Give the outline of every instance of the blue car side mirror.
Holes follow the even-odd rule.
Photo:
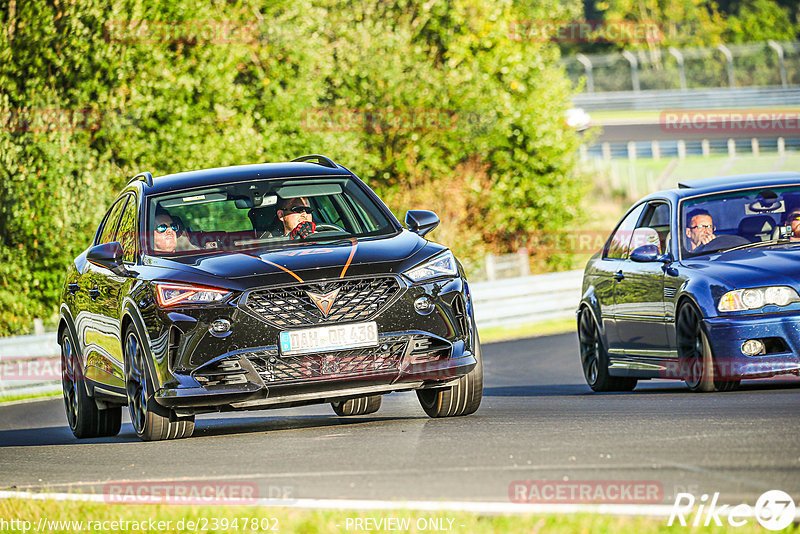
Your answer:
[[[643,263],[652,262],[661,262],[666,263],[670,261],[669,254],[660,254],[659,248],[655,245],[650,244],[638,247],[631,252],[630,257],[632,261]]]

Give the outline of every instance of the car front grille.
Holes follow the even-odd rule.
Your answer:
[[[368,278],[332,281],[325,284],[307,284],[255,290],[248,294],[244,306],[266,321],[280,328],[338,322],[362,321],[371,319],[387,306],[403,290],[395,277],[374,277]],[[329,296],[336,292],[326,316],[314,302],[309,294]]]
[[[329,353],[291,356],[281,356],[276,347],[244,354],[266,384],[302,380],[396,373],[407,348],[410,338],[397,336],[379,339],[378,347],[353,349]]]

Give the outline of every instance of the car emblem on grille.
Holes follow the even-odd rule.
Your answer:
[[[338,368],[338,362],[334,358],[330,357],[326,357],[321,363],[321,367],[320,369],[322,374],[330,374],[337,373],[339,369]]]
[[[330,311],[335,300],[341,288],[338,288],[325,294],[319,294],[306,291],[306,293],[312,301],[326,317]]]

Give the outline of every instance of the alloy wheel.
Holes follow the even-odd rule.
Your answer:
[[[579,337],[582,367],[587,381],[590,385],[597,383],[598,367],[598,361],[600,350],[600,342],[599,334],[596,328],[589,312],[585,310],[581,312],[579,324]]]
[[[688,304],[681,308],[677,323],[677,333],[679,354],[681,358],[681,370],[687,385],[691,390],[699,387],[704,375],[704,354],[702,332],[699,318],[694,308]]]
[[[65,332],[62,339],[61,349],[62,388],[66,414],[70,428],[75,429],[77,425],[78,417],[78,394],[79,380],[76,371],[78,363],[75,360],[75,355],[69,334]]]
[[[125,372],[126,376],[126,389],[128,397],[128,403],[131,420],[135,430],[139,433],[143,431],[146,419],[147,403],[147,389],[141,347],[134,333],[130,332],[128,335],[125,348],[126,360]]]

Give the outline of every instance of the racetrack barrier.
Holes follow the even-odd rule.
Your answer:
[[[578,305],[582,280],[582,270],[542,274],[482,282],[471,283],[470,288],[474,305],[476,323],[479,328],[524,324],[573,317]],[[0,338],[0,397],[60,391],[60,352],[55,332],[46,334]]]

